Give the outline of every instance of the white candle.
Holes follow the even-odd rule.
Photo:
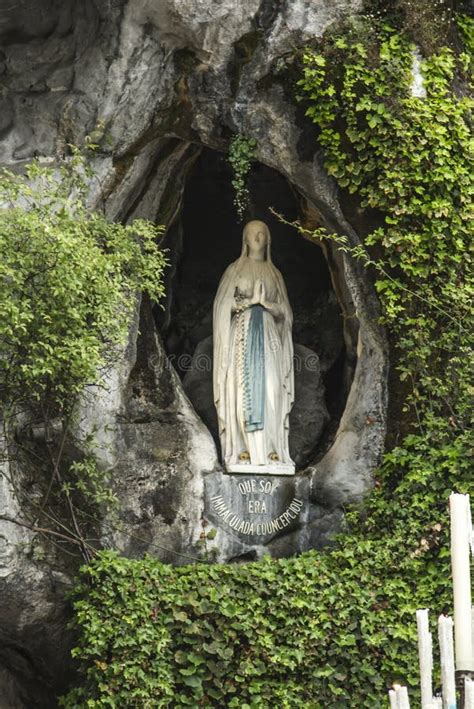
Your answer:
[[[394,683],[393,688],[394,689],[389,691],[390,705],[391,709],[410,709],[407,687],[396,684]]]
[[[407,687],[401,686],[396,690],[398,706],[397,704],[398,709],[410,709]]]
[[[390,709],[398,709],[398,706],[395,689],[394,691],[393,689],[389,691]]]
[[[464,709],[474,709],[474,681],[473,681],[466,677],[465,680],[465,694]]]
[[[455,675],[454,660],[453,637],[453,622],[451,618],[443,615],[440,615],[438,623],[439,642],[441,661],[442,689],[443,705],[444,709],[456,709]]]
[[[432,683],[432,671],[433,667],[432,650],[432,637],[429,631],[428,613],[428,609],[423,609],[416,612],[418,635],[418,648],[420,672],[421,694],[421,703],[422,709],[429,709],[433,702]]]
[[[460,671],[474,671],[472,628],[470,566],[470,551],[469,547],[472,531],[469,495],[451,493],[450,498],[451,526],[451,558],[453,585],[454,607],[455,645],[456,669]]]
[[[428,706],[427,704],[427,709],[442,709],[443,705],[442,701],[443,703],[442,697],[433,697],[432,701]]]

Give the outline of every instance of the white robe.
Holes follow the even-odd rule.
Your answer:
[[[291,337],[292,315],[283,278],[271,261],[270,254],[270,239],[267,235],[267,260],[257,261],[247,257],[245,245],[241,257],[228,267],[221,280],[214,303],[214,398],[218,416],[220,438],[223,458],[226,468],[248,462],[253,466],[266,466],[271,473],[271,466],[277,464],[293,465],[288,449],[289,415],[294,399],[293,346]],[[265,370],[265,405],[263,430],[246,431],[244,419],[244,363],[245,341],[251,315],[251,308],[236,313],[240,297],[252,298],[256,280],[264,281],[266,300],[278,307],[275,317],[268,309],[263,312]],[[246,462],[244,454],[249,454],[250,460]]]

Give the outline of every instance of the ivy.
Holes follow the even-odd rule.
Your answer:
[[[256,141],[237,134],[230,143],[228,159],[233,171],[232,185],[235,191],[234,204],[240,219],[242,222],[249,205],[249,194],[247,184],[247,178],[251,168],[252,162],[255,156]]]
[[[449,44],[453,37],[452,26],[456,16],[453,6],[461,3],[454,3],[450,0],[365,0],[364,4],[366,11],[364,19],[369,19],[372,25],[386,22],[395,27],[402,34],[416,41],[424,54],[430,54],[443,46]]]
[[[453,84],[456,70],[462,72],[460,58],[446,46],[422,62],[426,99],[411,96],[413,46],[407,37],[399,34],[388,25],[372,25],[365,29],[370,38],[370,51],[354,30],[329,38],[322,52],[306,51],[303,57],[303,78],[299,81],[300,97],[308,102],[306,114],[320,129],[319,139],[324,149],[326,169],[344,189],[358,197],[361,207],[380,215],[384,224],[365,235],[365,245],[382,256],[385,277],[377,278],[375,284],[384,308],[384,320],[392,332],[399,355],[398,368],[401,379],[411,381],[411,392],[405,405],[416,411],[418,420],[425,415],[453,415],[454,425],[461,428],[466,425],[467,368],[458,365],[469,353],[468,332],[472,321],[470,260],[472,171],[468,158],[471,148],[470,120],[472,111],[472,98],[454,93]]]
[[[394,464],[404,475],[404,482],[395,492],[380,484],[370,503],[364,522],[355,512],[348,516],[346,533],[329,553],[308,552],[298,557],[238,565],[197,564],[175,568],[151,558],[128,560],[111,551],[101,553],[84,571],[74,593],[75,626],[81,636],[73,655],[81,665],[80,683],[61,702],[67,708],[213,706],[269,708],[274,707],[309,707],[313,709],[384,706],[387,688],[397,679],[407,681],[415,698],[418,685],[415,609],[423,606],[446,612],[451,609],[447,494],[452,488],[468,491],[469,466],[460,440],[455,448],[447,442],[433,454],[432,441],[413,437],[387,459],[379,478],[380,483]]]

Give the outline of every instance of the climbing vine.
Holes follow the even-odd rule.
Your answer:
[[[399,380],[409,385],[403,407],[412,427],[398,445],[386,453],[363,513],[354,510],[346,516],[344,531],[330,551],[306,553],[295,559],[269,560],[245,565],[169,567],[151,559],[127,560],[107,551],[84,570],[73,599],[80,639],[74,653],[81,667],[81,682],[62,702],[67,707],[161,706],[296,707],[373,708],[385,705],[387,687],[400,678],[414,690],[410,693],[417,700],[415,610],[427,606],[438,612],[450,612],[447,496],[453,490],[468,492],[470,481],[469,402],[470,312],[469,192],[472,187],[469,156],[472,101],[467,95],[469,54],[443,45],[421,60],[426,96],[412,96],[414,48],[408,34],[373,16],[326,35],[320,43],[302,54],[298,94],[317,129],[327,171],[365,212],[369,225],[355,251],[344,234],[332,235],[323,229],[313,233],[315,238],[330,238],[372,270],[382,306],[384,320],[395,348]],[[463,36],[473,27],[469,19],[462,18]]]
[[[411,94],[414,45],[386,23],[380,27],[365,28],[371,35],[369,49],[354,29],[328,38],[322,52],[306,51],[303,56],[303,78],[299,81],[300,95],[309,101],[306,114],[320,128],[319,141],[324,148],[326,168],[341,187],[359,198],[361,207],[377,215],[380,225],[365,235],[365,245],[384,262],[385,277],[377,277],[375,284],[384,308],[384,319],[393,334],[399,356],[398,366],[400,379],[410,381],[411,385],[405,407],[412,407],[419,422],[423,416],[442,416],[456,429],[466,426],[468,379],[468,370],[464,363],[469,355],[469,329],[472,316],[471,302],[470,243],[472,172],[469,166],[471,98],[453,92],[454,76],[463,76],[467,55],[457,55],[447,46],[421,63],[426,97],[420,98]]]
[[[228,159],[233,171],[232,185],[235,192],[234,203],[240,219],[242,222],[249,205],[249,193],[247,185],[247,179],[255,155],[256,141],[237,134],[230,143]]]

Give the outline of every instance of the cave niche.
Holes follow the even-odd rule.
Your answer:
[[[198,414],[209,429],[218,448],[217,422],[212,396],[212,306],[222,272],[240,254],[243,223],[248,219],[261,219],[269,225],[272,236],[272,259],[284,277],[294,315],[293,338],[295,349],[295,402],[290,419],[290,450],[298,470],[319,459],[334,437],[346,400],[352,377],[354,354],[348,351],[348,339],[344,335],[344,318],[332,281],[329,265],[320,246],[302,237],[295,227],[284,223],[273,213],[272,209],[290,223],[303,218],[300,196],[282,175],[262,163],[253,163],[248,182],[250,199],[244,222],[240,221],[233,201],[232,172],[225,154],[214,150],[203,149],[189,170],[183,188],[181,207],[166,236],[164,245],[172,258],[172,275],[169,279],[164,310],[157,309],[156,314],[167,354],[182,381],[184,389]]]
[[[108,427],[101,451],[104,466],[113,470],[116,490],[125,511],[143,538],[158,539],[168,549],[160,556],[177,564],[176,554],[197,556],[204,523],[217,529],[211,551],[218,561],[246,558],[247,554],[282,556],[325,545],[338,528],[345,506],[359,502],[372,483],[372,471],[380,459],[385,434],[387,354],[383,331],[380,325],[378,303],[367,271],[330,241],[320,242],[302,236],[294,227],[282,224],[268,209],[272,206],[290,222],[296,219],[309,230],[319,226],[348,235],[350,243],[359,243],[321,172],[308,170],[302,161],[269,156],[267,139],[261,139],[249,179],[251,203],[245,219],[260,218],[267,222],[272,234],[272,255],[285,280],[295,317],[294,343],[316,355],[322,378],[314,388],[303,386],[307,405],[321,403],[326,413],[302,445],[296,445],[297,474],[282,482],[269,515],[278,516],[295,497],[304,503],[297,520],[283,530],[247,536],[230,528],[212,507],[212,500],[222,495],[240,520],[245,516],[236,476],[224,475],[215,427],[211,382],[212,303],[223,271],[241,253],[241,228],[233,202],[232,178],[225,145],[166,137],[154,137],[114,160],[114,181],[106,198],[107,214],[126,223],[139,216],[166,225],[162,243],[170,264],[165,274],[166,299],[152,310],[148,301],[142,297],[123,362],[115,375],[116,400],[98,400],[87,413],[87,426]],[[188,379],[196,356],[207,356],[205,389],[194,392]],[[125,553],[144,553],[130,542]],[[298,402],[298,376],[296,372],[296,407]],[[123,538],[117,537],[116,544],[123,547]]]

